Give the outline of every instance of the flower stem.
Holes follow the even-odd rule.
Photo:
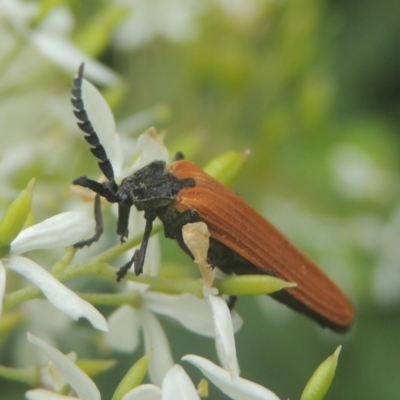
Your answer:
[[[100,305],[104,305],[119,306],[124,304],[128,304],[135,308],[139,308],[142,302],[142,297],[135,291],[131,291],[124,293],[118,293],[114,294],[110,293],[103,294],[105,293],[77,293],[80,297],[92,304]]]
[[[21,382],[33,387],[38,385],[40,382],[40,373],[39,368],[32,367],[30,368],[24,368],[24,369],[8,367],[0,365],[0,376],[5,379],[15,381]]]

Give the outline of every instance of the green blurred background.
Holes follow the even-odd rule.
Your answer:
[[[237,336],[237,349],[242,376],[270,388],[282,399],[297,399],[313,370],[339,345],[343,345],[336,377],[326,399],[400,399],[400,347],[398,340],[400,329],[400,229],[399,198],[400,66],[400,2],[392,0],[338,1],[309,0],[233,2],[184,2],[153,1],[154,25],[149,11],[147,25],[149,37],[128,49],[112,37],[123,20],[107,21],[118,3],[97,1],[83,4],[76,0],[58,3],[67,7],[77,21],[70,37],[81,47],[120,74],[123,84],[103,89],[119,122],[146,109],[162,110],[152,122],[159,131],[167,131],[165,142],[172,153],[178,149],[201,165],[226,150],[252,150],[246,165],[233,188],[305,251],[338,283],[354,302],[357,314],[355,324],[347,335],[335,335],[267,298],[240,298],[236,308],[245,321]],[[44,157],[36,155],[3,177],[9,188],[20,189],[33,174],[37,177],[36,214],[46,217],[62,209],[71,197],[69,183],[83,173],[96,177],[96,166],[79,134],[69,137],[56,112],[45,115],[45,108],[23,118],[31,125],[22,129],[12,102],[24,91],[26,108],[43,95],[47,100],[56,97],[68,108],[68,91],[71,75],[39,57],[27,75],[11,88],[0,80],[0,115],[2,155],[31,135],[54,149]],[[110,398],[116,382],[143,350],[122,356],[77,343],[78,339],[59,337],[60,346],[65,351],[77,350],[80,357],[120,358],[119,365],[96,380],[105,399]],[[162,318],[177,361],[185,354],[198,352],[217,362],[213,341],[194,335]],[[162,3],[168,11],[170,2],[171,11],[182,7],[190,16],[189,31],[179,30],[179,18],[172,24],[177,32],[172,40],[160,27],[171,15],[157,11]],[[163,266],[188,266],[189,262],[173,242],[163,241]],[[5,338],[0,353],[0,363],[12,365],[15,332]],[[2,380],[0,398],[22,398],[25,388]],[[18,62],[3,59],[3,75]],[[189,366],[184,366],[197,382],[201,375]],[[210,399],[226,398],[212,387]],[[99,37],[95,27],[101,26],[106,35]],[[82,341],[91,335],[83,329]],[[8,204],[9,198],[3,194],[2,203]],[[91,291],[90,279],[83,286]],[[24,332],[26,325],[15,328]],[[18,109],[23,116],[29,111]]]

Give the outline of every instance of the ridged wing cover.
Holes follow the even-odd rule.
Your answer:
[[[196,186],[182,189],[179,193],[174,204],[179,211],[196,210],[202,221],[207,224],[211,237],[222,243],[252,263],[256,267],[274,272],[276,276],[284,280],[297,283],[297,287],[288,289],[291,295],[311,310],[344,330],[352,321],[354,317],[354,310],[348,299],[336,285],[307,257],[287,239],[270,223],[235,193],[208,175],[200,168],[190,161],[180,160],[171,164],[169,171],[179,178],[194,178]]]

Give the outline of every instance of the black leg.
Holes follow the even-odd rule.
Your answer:
[[[126,274],[133,264],[134,268],[135,275],[140,275],[143,271],[143,266],[145,258],[148,243],[152,229],[153,222],[156,216],[148,216],[147,217],[145,213],[146,223],[143,239],[139,250],[136,250],[131,260],[122,267],[117,271],[117,281],[119,282]]]
[[[94,204],[94,215],[96,224],[95,231],[95,235],[92,237],[86,240],[81,241],[75,244],[74,243],[74,248],[81,248],[86,246],[90,246],[93,243],[99,240],[100,237],[103,232],[103,223],[102,216],[100,199],[100,195],[96,193]]]
[[[237,301],[237,296],[229,296],[229,298],[227,302],[228,307],[230,311],[232,311]]]
[[[120,239],[121,243],[125,242],[125,240],[128,236],[128,227],[130,211],[130,207],[126,207],[122,206],[119,204],[118,212],[117,229],[117,233],[120,237]]]

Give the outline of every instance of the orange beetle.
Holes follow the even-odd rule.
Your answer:
[[[342,292],[323,272],[272,225],[235,193],[208,175],[192,162],[183,159],[183,155],[179,153],[168,169],[164,161],[154,161],[122,180],[119,186],[115,181],[112,166],[85,111],[81,91],[83,68],[82,64],[74,83],[72,103],[76,109],[74,113],[80,121],[78,125],[85,134],[86,141],[92,146],[91,151],[100,160],[98,165],[109,181],[102,183],[83,177],[76,179],[73,183],[90,189],[96,193],[95,212],[97,225],[95,236],[74,246],[79,247],[89,245],[98,239],[102,232],[101,213],[99,203],[100,196],[113,203],[118,203],[119,211],[117,226],[117,233],[123,241],[127,235],[129,213],[132,206],[143,212],[146,223],[142,244],[130,261],[117,271],[117,280],[121,280],[133,264],[135,274],[141,275],[148,241],[152,230],[153,222],[157,216],[163,223],[165,236],[176,240],[185,252],[191,255],[182,238],[182,227],[188,223],[201,221],[206,224],[210,233],[210,246],[207,254],[209,263],[227,273],[244,274],[268,274],[288,281],[297,283],[297,287],[285,289],[270,295],[291,308],[308,316],[323,326],[338,332],[346,332],[354,317],[354,311],[350,302]]]

